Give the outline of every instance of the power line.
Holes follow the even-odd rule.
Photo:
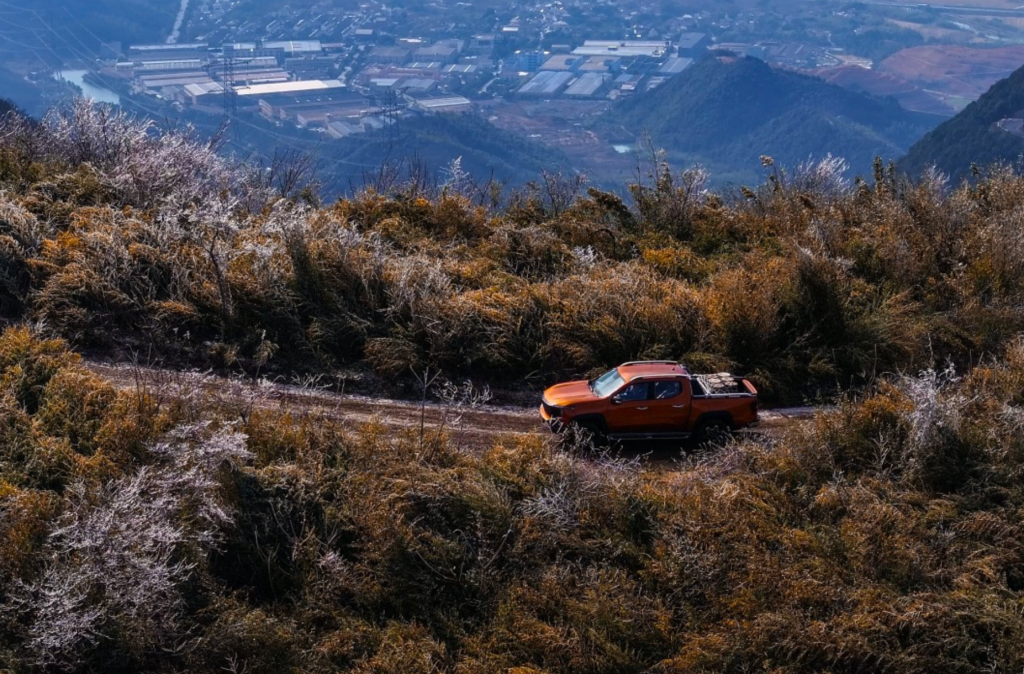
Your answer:
[[[226,118],[230,120],[237,115],[237,99],[234,88],[235,80],[235,61],[234,47],[230,45],[224,45],[222,48],[222,59],[223,63],[222,78],[224,93],[223,102],[224,114]]]

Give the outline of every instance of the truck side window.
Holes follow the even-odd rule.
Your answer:
[[[682,390],[681,382],[676,381],[653,382],[653,393],[652,397],[657,400],[662,400],[674,398],[680,394]]]
[[[702,397],[706,395],[703,385],[695,378],[691,379],[691,383],[693,390],[693,396],[698,397]]]
[[[637,383],[629,386],[614,396],[614,402],[625,402],[646,400],[648,396],[648,383]]]

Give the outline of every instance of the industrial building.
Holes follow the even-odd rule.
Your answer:
[[[573,55],[582,56],[627,57],[639,57],[643,56],[657,58],[666,56],[671,48],[671,43],[666,41],[611,41],[589,40],[584,42],[584,45],[573,50]]]
[[[409,62],[412,51],[409,47],[375,47],[370,53],[368,57],[369,62],[383,64],[395,64],[399,65]]]
[[[190,84],[205,83],[213,81],[209,75],[201,71],[189,73],[157,73],[140,76],[136,78],[134,86],[136,90],[146,94],[159,93],[168,87],[183,86]]]
[[[368,103],[365,97],[348,89],[342,82],[335,80],[307,80],[275,84],[255,85],[235,89],[240,105],[246,107],[258,106],[260,113],[270,119],[294,121],[301,126],[326,127],[331,121],[359,116],[366,113]]]
[[[697,57],[705,53],[711,44],[710,38],[704,33],[696,33],[690,32],[681,34],[677,41],[678,55],[685,57]]]
[[[449,97],[443,97],[417,100],[412,106],[412,108],[421,112],[429,114],[456,113],[469,112],[472,108],[472,104],[470,100],[461,96],[451,96]]]
[[[345,121],[333,121],[327,124],[326,129],[329,136],[335,139],[341,139],[353,135],[360,134],[365,132],[361,125]]]
[[[307,55],[288,57],[284,59],[284,69],[292,73],[298,78],[302,79],[323,76],[327,76],[335,64],[334,58],[330,56],[307,54]]]
[[[443,74],[448,75],[468,75],[475,74],[479,69],[478,65],[466,64],[450,65],[443,69]]]
[[[210,81],[208,82],[187,84],[183,86],[183,93],[188,102],[195,106],[213,106],[222,102],[225,90],[220,83]]]
[[[308,54],[314,54],[323,52],[323,47],[321,42],[317,40],[304,40],[302,41],[275,41],[263,43],[262,49],[270,51],[278,51],[289,56]]]
[[[603,91],[605,84],[611,77],[598,73],[586,73],[581,76],[566,89],[565,94],[567,96],[578,98],[594,98],[599,96]]]
[[[560,93],[574,78],[573,73],[562,71],[542,71],[529,80],[528,82],[519,89],[518,94],[525,96],[551,97]]]
[[[425,61],[437,61],[446,64],[454,63],[458,56],[459,50],[452,46],[444,45],[434,45],[429,47],[424,47],[417,49],[413,52],[413,59]]]
[[[518,51],[504,60],[506,67],[516,69],[520,71],[533,72],[540,70],[542,65],[549,59],[550,55],[548,52],[536,51]]]
[[[469,43],[468,50],[470,53],[488,56],[492,54],[495,43],[495,35],[491,34],[479,34],[473,36]]]
[[[427,78],[409,78],[402,80],[398,88],[420,92],[424,92],[432,90],[436,85],[437,83],[435,79]]]
[[[236,95],[243,98],[251,97],[255,98],[268,99],[279,97],[299,97],[311,95],[330,95],[347,91],[346,85],[338,80],[304,80],[281,83],[254,85],[235,88]]]
[[[664,62],[657,72],[661,75],[672,76],[681,73],[691,66],[695,59],[692,58],[671,57]]]

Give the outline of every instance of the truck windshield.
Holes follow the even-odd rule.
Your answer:
[[[619,373],[617,369],[613,369],[608,372],[593,380],[589,384],[591,391],[597,396],[603,398],[608,397],[620,388],[626,382]]]

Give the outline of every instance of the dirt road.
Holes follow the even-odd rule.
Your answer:
[[[143,367],[87,362],[86,367],[121,390],[141,389],[168,399],[187,397],[202,400],[201,404],[243,409],[278,410],[298,414],[323,415],[355,427],[375,420],[396,428],[418,428],[422,423],[425,428],[435,429],[442,424],[461,433],[466,446],[482,449],[489,447],[498,437],[512,435],[552,436],[540,420],[537,408],[481,405],[422,403],[335,393],[314,384],[303,386],[225,378],[199,372],[185,372]],[[813,415],[814,408],[803,407],[761,411],[759,431],[770,433],[786,425]],[[679,454],[678,446],[650,448],[650,443],[644,443],[644,455],[651,454],[654,462],[660,463]]]

